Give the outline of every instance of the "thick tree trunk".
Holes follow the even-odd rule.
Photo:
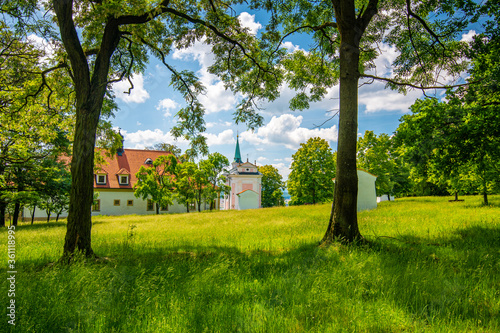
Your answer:
[[[46,210],[47,219],[46,222],[49,223],[50,221],[51,211],[50,210]]]
[[[36,210],[36,205],[33,206],[33,211],[31,215],[31,224],[32,226],[34,222],[34,218]]]
[[[159,209],[160,207],[158,203],[155,204],[156,210],[156,215],[159,215]]]
[[[77,116],[71,168],[72,182],[70,193],[70,201],[68,215],[67,231],[65,241],[63,257],[70,256],[77,250],[82,251],[85,256],[93,256],[93,251],[91,247],[91,210],[93,199],[93,178],[95,134],[96,132],[100,109],[91,112],[84,110],[77,111]]]
[[[455,195],[455,201],[458,201],[458,193],[456,190]]]
[[[4,200],[0,200],[0,227],[5,227],[5,215],[7,204]]]
[[[483,199],[484,205],[489,205],[488,199],[488,195],[486,191],[484,191],[483,195]]]
[[[63,260],[71,259],[75,251],[80,251],[86,256],[95,256],[91,247],[91,210],[93,199],[93,184],[94,152],[96,132],[104,97],[107,87],[111,56],[115,51],[120,39],[120,32],[117,20],[111,17],[105,22],[103,37],[91,71],[87,59],[80,42],[73,20],[73,0],[53,0],[54,10],[56,14],[62,41],[71,64],[72,78],[74,83],[76,95],[76,119],[72,161],[71,165],[72,183],[70,194],[70,200],[67,223],[67,230],[64,247]]]
[[[340,54],[340,91],[339,132],[337,154],[337,172],[333,203],[328,228],[322,240],[323,245],[338,239],[349,242],[362,238],[358,228],[357,215],[357,205],[358,181],[356,165],[358,104],[358,92],[360,45],[361,38],[372,17],[376,14],[378,1],[371,0],[362,16],[356,17],[354,0],[332,0],[335,10],[336,20],[341,37]]]
[[[388,201],[392,201],[391,200],[390,194],[387,194],[388,198]]]
[[[13,220],[12,225],[17,226],[18,226],[18,220],[20,212],[20,204],[19,202],[15,202],[14,209]]]

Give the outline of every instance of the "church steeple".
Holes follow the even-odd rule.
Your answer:
[[[234,161],[236,163],[242,163],[240,150],[239,143],[239,135],[237,135],[237,139],[235,152]]]

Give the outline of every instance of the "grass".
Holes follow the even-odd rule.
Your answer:
[[[381,203],[377,210],[359,213],[360,231],[370,241],[366,245],[318,247],[318,242],[324,234],[328,221],[330,205],[154,216],[96,217],[93,226],[93,249],[99,255],[109,259],[96,262],[80,261],[70,267],[53,263],[61,256],[65,230],[65,222],[25,224],[16,228],[17,273],[16,280],[16,327],[9,325],[4,314],[0,332],[251,332],[500,332],[500,196],[491,198],[492,205],[484,208],[479,197],[466,197],[464,202],[448,202],[448,198],[411,198]],[[7,230],[0,231],[2,250],[0,267],[7,269]],[[0,299],[7,305],[7,284],[3,282]]]

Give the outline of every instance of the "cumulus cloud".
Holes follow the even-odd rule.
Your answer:
[[[279,163],[275,163],[277,164],[270,164],[277,169],[278,169],[279,174],[281,175],[284,181],[288,179],[290,172],[291,174],[291,170],[290,168],[291,164]]]
[[[300,47],[296,45],[289,41],[285,42],[283,42],[281,46],[287,50],[288,52],[292,53],[300,49]]]
[[[158,143],[171,143],[177,145],[187,145],[188,141],[181,139],[176,140],[169,132],[166,133],[159,129],[149,130],[140,130],[136,132],[132,132],[130,133],[124,130],[120,130],[128,147],[136,149],[143,149],[154,145]]]
[[[255,15],[252,15],[246,12],[242,12],[238,17],[240,24],[244,27],[248,28],[250,33],[254,35],[256,35],[258,31],[262,26],[259,22],[255,22]]]
[[[55,44],[45,39],[34,34],[31,34],[27,36],[27,38],[28,42],[32,45],[39,50],[43,50],[45,54],[46,55],[39,60],[44,63],[48,63],[53,57],[55,53],[56,49],[56,48]]]
[[[115,93],[116,97],[126,103],[143,103],[150,97],[148,92],[144,87],[144,76],[140,73],[132,75],[131,80],[134,86],[129,95],[127,92],[131,86],[127,79],[117,82],[112,85],[112,88]]]
[[[272,118],[268,124],[260,128],[255,132],[246,131],[241,134],[242,139],[252,144],[259,145],[282,145],[289,149],[298,149],[301,143],[305,143],[310,137],[320,137],[329,141],[337,141],[338,135],[337,126],[335,125],[329,128],[321,128],[309,129],[300,126],[304,117],[298,116],[296,117],[290,114],[285,114],[278,117],[274,116]]]
[[[477,34],[475,30],[471,30],[467,33],[462,35],[462,37],[461,41],[469,42],[473,41],[473,37]]]
[[[371,84],[364,86],[359,90],[359,104],[366,106],[365,112],[368,113],[382,111],[399,111],[403,113],[408,112],[409,107],[414,103],[416,99],[422,97],[422,92],[419,90],[411,90],[405,95],[389,89],[385,88],[385,84],[381,82],[376,81]]]
[[[210,147],[216,145],[232,144],[236,143],[234,136],[233,130],[229,129],[217,134],[207,133],[203,133],[203,134],[207,139],[207,145]]]
[[[180,106],[178,103],[171,99],[167,98],[160,100],[156,107],[157,111],[158,110],[164,111],[164,116],[166,117],[170,117],[171,115],[170,111],[175,109],[179,107]]]
[[[203,41],[196,41],[191,47],[184,49],[177,49],[174,51],[173,58],[188,61],[194,60],[198,62],[201,68],[198,73],[201,83],[206,87],[206,94],[199,96],[199,99],[206,109],[207,113],[214,113],[222,111],[234,110],[237,100],[236,96],[230,91],[225,89],[223,82],[218,79],[217,76],[208,72],[208,67],[214,63],[215,59],[211,51],[211,46],[208,45]]]

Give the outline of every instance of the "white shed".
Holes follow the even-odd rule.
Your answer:
[[[375,183],[377,176],[374,175],[363,170],[357,169],[358,183],[358,190],[357,209],[358,211],[369,210],[377,208],[377,203],[376,188]]]

